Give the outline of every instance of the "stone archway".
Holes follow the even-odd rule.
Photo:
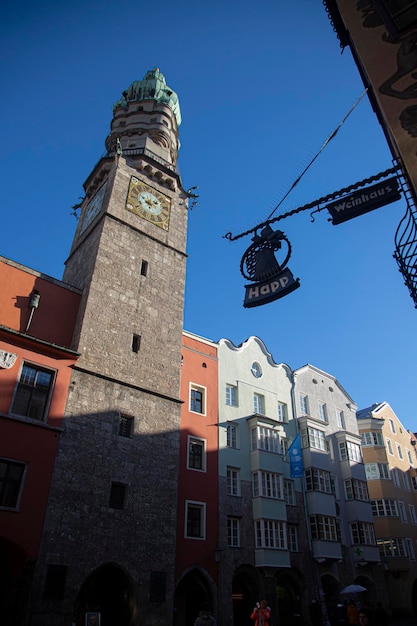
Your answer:
[[[82,585],[77,597],[75,609],[75,621],[78,626],[84,626],[84,616],[87,611],[98,611],[101,615],[101,626],[131,626],[137,622],[137,610],[132,580],[121,567],[113,563],[108,563],[99,567],[88,576]]]
[[[232,586],[233,618],[233,622],[234,626],[253,626],[253,622],[250,618],[255,602],[261,599],[262,592],[258,573],[252,566],[241,566],[236,571],[233,577]]]
[[[278,623],[284,625],[303,623],[303,612],[302,608],[303,604],[303,589],[305,585],[303,576],[297,571],[292,570],[288,571],[279,572],[276,576],[277,611],[279,616]]]
[[[0,536],[0,625],[5,626],[19,624],[23,624],[25,620],[25,615],[30,587],[32,581],[34,565],[35,562],[33,558],[29,558],[22,548],[13,542]]]
[[[321,580],[325,603],[325,607],[327,612],[327,616],[331,624],[336,623],[337,619],[337,604],[339,597],[339,592],[340,582],[334,575],[330,573],[326,573],[321,576]]]
[[[416,617],[417,615],[417,578],[413,583],[412,587],[411,602],[412,609]]]
[[[202,608],[206,608],[212,611],[216,608],[215,587],[213,582],[207,573],[199,568],[193,568],[185,574],[177,585],[174,597],[174,626],[193,626],[194,622]]]

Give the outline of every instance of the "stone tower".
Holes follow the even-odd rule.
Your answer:
[[[87,612],[100,613],[101,626],[163,625],[172,623],[178,459],[179,454],[181,341],[186,261],[187,196],[176,168],[178,145],[178,127],[181,121],[177,95],[168,87],[159,69],[149,71],[141,81],[135,81],[114,105],[110,134],[106,140],[106,155],[100,159],[84,184],[85,195],[76,232],[64,274],[64,281],[84,291],[72,346],[80,355],[72,377],[39,558],[35,575],[32,624],[48,626],[84,626]]]

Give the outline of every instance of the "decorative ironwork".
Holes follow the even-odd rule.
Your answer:
[[[246,279],[257,282],[251,285],[246,285],[244,306],[248,308],[258,306],[285,296],[299,287],[299,279],[295,280],[291,272],[286,266],[291,254],[291,245],[288,239],[282,231],[273,231],[270,225],[266,225],[258,236],[256,232],[251,246],[247,249],[242,258],[240,268],[242,274]],[[284,241],[287,249],[283,260],[280,264],[274,254],[283,247],[281,246]]]
[[[271,219],[256,226],[244,232],[234,236],[231,232],[227,232],[223,237],[231,241],[235,241],[249,234],[254,233],[265,226],[276,222],[304,211],[312,209],[333,200],[350,193],[355,190],[365,186],[371,183],[396,173],[401,170],[400,164],[375,175],[359,181],[354,184],[322,197],[314,201]],[[320,211],[327,207],[323,207],[323,209],[317,209]]]
[[[395,236],[395,248],[394,257],[398,265],[401,274],[413,300],[415,308],[417,308],[417,214],[416,201],[409,184],[406,174],[403,171],[399,178],[400,183],[407,206],[406,212],[397,229]]]

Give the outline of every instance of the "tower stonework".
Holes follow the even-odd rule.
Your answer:
[[[178,460],[179,456],[181,343],[185,278],[188,193],[184,192],[176,167],[180,115],[177,95],[168,88],[158,69],[148,72],[143,80],[134,82],[114,106],[114,117],[106,144],[107,152],[87,178],[79,222],[64,274],[64,281],[83,291],[72,347],[81,355],[73,371],[60,445],[52,482],[41,550],[35,575],[31,623],[35,626],[84,626],[87,612],[100,613],[101,626],[161,625],[172,624]]]

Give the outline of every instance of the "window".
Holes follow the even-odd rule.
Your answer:
[[[410,485],[409,476],[407,472],[402,472],[402,475],[404,487],[406,491],[410,491],[411,489]]]
[[[22,368],[16,390],[11,410],[12,414],[28,417],[33,419],[42,420],[45,418],[47,407],[49,403],[54,376],[52,372],[38,368],[29,364],[25,363]]]
[[[282,475],[271,472],[263,471],[253,472],[252,482],[253,486],[253,496],[256,497],[260,496],[263,497],[277,499],[283,499],[283,480]]]
[[[141,265],[141,272],[140,272],[142,276],[146,277],[148,272],[148,262],[144,260],[142,260]]]
[[[118,435],[122,437],[128,438],[132,438],[134,419],[132,416],[121,414],[119,416],[119,424]]]
[[[406,452],[408,461],[413,468],[414,465],[411,451],[408,449],[406,449]]]
[[[186,538],[205,539],[205,504],[200,502],[196,502],[186,501]]]
[[[416,525],[417,523],[417,518],[415,509],[414,505],[410,504],[408,505],[410,518],[413,525]]]
[[[397,504],[395,500],[391,499],[377,499],[371,501],[372,509],[372,513],[374,517],[397,517],[398,515]]]
[[[351,500],[369,501],[368,489],[366,481],[363,481],[355,479],[348,479],[344,481],[345,495],[346,500],[350,501]]]
[[[325,434],[324,432],[314,428],[309,427],[301,429],[301,443],[303,448],[309,447],[327,452],[328,450],[327,444],[325,438]]]
[[[228,517],[227,521],[228,541],[228,547],[240,547],[240,519],[235,517]]]
[[[22,489],[26,466],[25,464],[4,459],[0,459],[0,507],[3,507],[13,509],[17,509]]]
[[[386,441],[389,454],[391,455],[395,454],[393,452],[393,448],[392,443],[390,439],[387,439]]]
[[[149,598],[151,602],[166,602],[167,572],[150,571],[149,590]]]
[[[403,460],[403,456],[402,449],[400,444],[396,444],[397,452],[398,456],[400,460]]]
[[[280,437],[280,443],[283,456],[284,456],[284,460],[288,460],[287,456],[290,445],[290,443],[289,439],[282,437]]]
[[[297,552],[298,550],[298,540],[297,527],[293,525],[287,524],[287,542],[288,550],[293,552]]]
[[[307,415],[309,414],[308,409],[308,396],[304,394],[300,394],[299,398],[300,406],[300,411],[302,415]]]
[[[319,418],[320,420],[327,423],[327,411],[326,404],[322,402],[318,402],[318,406]]]
[[[397,468],[392,468],[391,471],[391,477],[395,486],[399,488],[400,486],[398,470]]]
[[[369,463],[365,464],[365,468],[366,476],[367,480],[390,479],[390,475],[389,471],[388,464],[384,463]]]
[[[120,510],[124,508],[126,492],[126,484],[114,482],[111,484],[111,488],[109,502],[109,507],[115,509],[120,509]]]
[[[262,519],[255,522],[256,542],[256,548],[277,549],[286,549],[286,526],[285,522]]]
[[[411,479],[414,492],[415,491],[417,491],[417,476],[412,476]]]
[[[296,504],[295,491],[294,487],[294,483],[292,480],[284,479],[284,499],[286,504],[288,505],[295,506]]]
[[[315,515],[309,517],[310,523],[311,537],[312,539],[328,541],[340,541],[340,533],[336,518],[328,516],[319,515]]]
[[[405,557],[406,553],[405,542],[403,538],[377,538],[377,544],[379,551],[381,557],[387,556],[388,557]]]
[[[389,423],[391,431],[394,434],[396,434],[396,430],[394,422],[392,419],[389,419]]]
[[[191,384],[190,393],[190,411],[202,414],[205,414],[205,389]]]
[[[365,432],[361,434],[361,446],[384,446],[383,439],[381,432],[377,431],[372,431],[370,432]]]
[[[407,518],[406,513],[404,502],[400,501],[398,501],[398,507],[400,518],[402,522],[406,523],[408,522]]]
[[[237,407],[237,387],[233,385],[227,384],[226,387],[226,405]]]
[[[205,442],[204,440],[192,437],[188,437],[188,461],[187,468],[195,470],[205,471],[206,467]]]
[[[137,334],[133,334],[132,341],[132,352],[137,353],[139,352],[141,343],[141,336]]]
[[[374,526],[372,523],[362,522],[352,522],[350,526],[352,542],[355,545],[361,544],[362,545],[376,545],[375,538]]]
[[[281,422],[286,422],[288,421],[287,414],[287,407],[286,403],[278,402],[277,409],[278,421]]]
[[[274,429],[258,425],[257,427],[252,429],[251,434],[252,442],[252,450],[259,449],[275,453],[279,453],[280,451],[279,433]]]
[[[256,393],[255,392],[253,397],[254,409],[254,413],[257,414],[263,415],[264,413],[264,396],[260,394]]]
[[[226,430],[227,444],[226,442],[227,447],[233,448],[237,448],[237,426],[229,423],[227,426]]]
[[[228,495],[236,496],[240,496],[240,483],[239,468],[227,467],[227,483]]]
[[[408,555],[410,559],[411,560],[415,561],[415,554],[412,541],[410,538],[406,538],[406,542]]]
[[[64,598],[65,585],[67,573],[67,566],[55,564],[48,565],[44,589],[43,598],[47,600],[63,600]]]
[[[337,426],[341,429],[345,429],[345,422],[344,415],[343,411],[339,410],[336,410],[336,414]]]
[[[362,461],[361,452],[360,446],[350,441],[345,441],[343,442],[339,442],[339,447],[340,457],[341,461],[349,460],[351,461],[360,462]]]
[[[257,362],[253,362],[251,368],[251,372],[255,378],[261,378],[262,376],[262,369],[259,363]]]
[[[317,491],[330,494],[334,494],[334,484],[330,472],[316,468],[310,468],[305,471],[306,491]]]

